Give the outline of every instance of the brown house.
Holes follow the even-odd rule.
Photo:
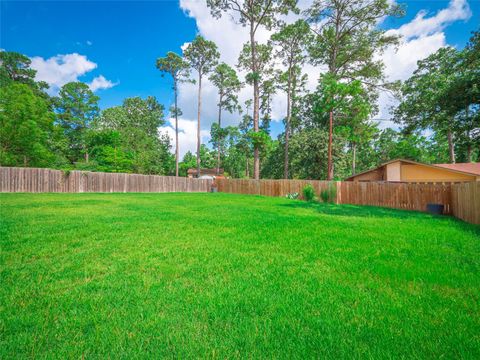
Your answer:
[[[480,181],[480,163],[435,164],[425,164],[413,161],[400,159],[397,159],[383,164],[376,168],[357,174],[345,179],[347,181],[377,181],[400,182],[457,182]]]
[[[224,176],[224,171],[221,167],[217,176],[217,169],[215,168],[213,169],[200,169],[200,176],[214,176],[217,178],[223,178]],[[188,169],[187,174],[188,178],[197,178],[197,169],[195,168],[190,168],[192,169]]]

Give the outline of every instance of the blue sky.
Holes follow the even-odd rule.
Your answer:
[[[192,40],[198,32],[219,44],[223,60],[234,66],[243,37],[239,29],[223,18],[219,21],[211,19],[203,1],[190,0],[174,1],[53,1],[49,2],[5,1],[1,0],[1,18],[0,48],[23,53],[32,58],[48,81],[59,86],[67,80],[76,79],[90,83],[95,77],[102,108],[120,104],[125,97],[153,95],[168,108],[172,98],[170,79],[161,77],[155,66],[155,59],[172,50],[181,53],[181,45]],[[403,1],[407,6],[407,15],[400,19],[388,19],[381,25],[386,29],[404,29],[402,33],[417,32],[409,35],[404,53],[392,54],[385,61],[391,63],[389,72],[401,79],[413,70],[406,63],[427,55],[439,47],[447,44],[461,48],[468,40],[471,31],[479,27],[480,11],[480,0],[424,1]],[[194,122],[194,88],[185,85],[181,95],[185,117],[185,139],[182,153],[192,145],[189,122]],[[214,114],[215,92],[207,86],[205,91],[206,101],[204,142],[208,137],[208,129]],[[283,129],[280,121],[272,125],[274,136]],[[421,10],[425,14],[418,22],[421,26],[414,26],[415,18]],[[313,85],[318,73],[310,69],[310,77]],[[239,116],[234,115],[226,122],[235,123]],[[282,107],[282,98],[279,94],[278,109]],[[275,117],[282,118],[280,109]],[[389,116],[381,113],[378,118]],[[249,89],[245,89],[247,98]]]
[[[169,79],[162,79],[155,67],[155,59],[170,50],[181,51],[180,46],[196,35],[196,27],[194,19],[186,17],[176,1],[117,2],[105,1],[87,1],[83,2],[63,1],[42,2],[2,1],[1,47],[8,50],[21,52],[31,57],[40,56],[46,59],[59,54],[79,53],[99,65],[96,69],[79,78],[83,81],[91,81],[93,77],[101,75],[119,84],[107,90],[99,91],[102,107],[109,107],[120,103],[126,97],[155,95],[161,102],[168,103],[171,94]]]

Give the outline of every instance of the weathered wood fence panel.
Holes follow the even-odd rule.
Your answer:
[[[282,197],[289,193],[298,193],[302,196],[302,190],[307,184],[311,184],[315,189],[316,193],[320,194],[321,191],[327,189],[329,185],[329,181],[309,180],[269,180],[231,179],[216,179],[218,190],[220,192],[243,194],[251,194],[278,197]]]
[[[92,172],[74,171],[66,172],[58,170],[35,168],[24,168],[0,167],[0,192],[31,192],[35,193],[40,192],[208,192],[213,180],[185,178],[170,176],[147,175],[133,174]]]
[[[340,200],[339,203],[346,204],[369,205],[409,210],[426,211],[427,203],[444,204],[444,214],[452,214],[452,184],[448,183],[396,183],[374,182],[340,182],[337,187],[338,196]]]
[[[456,217],[468,222],[476,224],[480,224],[480,182],[459,183],[452,186],[452,201],[453,215]]]
[[[313,180],[253,180],[219,179],[215,181],[220,192],[247,194],[255,194],[269,196],[284,196],[288,193],[298,192],[300,196],[305,185],[310,184],[314,187],[317,195],[329,188],[329,184],[336,187],[336,203],[343,204],[370,205],[410,210],[425,211],[428,203],[444,204],[444,214],[452,214],[452,188],[450,183],[396,183],[374,182],[333,182]]]

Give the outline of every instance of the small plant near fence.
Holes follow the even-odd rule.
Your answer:
[[[337,192],[336,185],[332,183],[329,183],[327,189],[325,189],[321,191],[320,196],[321,200],[325,203],[335,203],[336,199]]]
[[[286,198],[294,200],[294,199],[298,199],[299,198],[299,194],[298,192],[294,192],[292,193],[288,193],[286,194]]]
[[[303,189],[303,196],[304,200],[309,201],[314,201],[316,197],[315,191],[314,187],[310,184],[307,184]]]

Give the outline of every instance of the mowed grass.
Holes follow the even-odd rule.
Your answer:
[[[480,358],[480,228],[450,218],[381,208],[311,204],[287,199],[223,194],[178,194],[1,194],[0,245],[0,358],[228,358]]]

